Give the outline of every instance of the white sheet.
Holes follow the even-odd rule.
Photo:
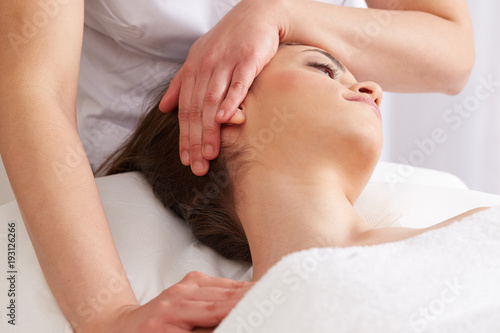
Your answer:
[[[144,303],[157,296],[160,292],[179,281],[190,271],[197,270],[213,276],[222,276],[240,280],[250,280],[251,270],[248,264],[236,263],[225,259],[195,240],[188,227],[163,208],[155,198],[150,188],[137,172],[98,179],[97,182],[113,236],[128,277],[136,296],[140,302]],[[70,328],[45,282],[15,201],[0,207],[0,260],[3,274],[0,280],[0,332],[45,333],[71,332]],[[8,297],[9,283],[4,277],[7,272],[8,223],[15,223],[16,229],[15,289],[16,319],[16,326],[9,325],[6,306],[12,298]],[[115,292],[119,292],[120,284],[116,283],[108,289],[103,290],[95,308],[105,303],[107,298]],[[94,312],[91,300],[85,303],[83,310]]]

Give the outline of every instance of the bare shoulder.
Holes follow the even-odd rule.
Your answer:
[[[429,231],[441,228],[481,211],[491,208],[492,207],[481,207],[479,208],[472,209],[449,219],[427,228],[416,228],[398,227],[394,227],[379,229],[373,229],[362,239],[354,245],[374,245],[397,241],[408,239]]]
[[[484,210],[491,208],[492,207],[478,207],[480,208],[475,208],[458,215],[439,223],[435,225],[425,229],[426,230],[431,230],[440,228],[448,225],[454,222],[460,221],[464,218]]]

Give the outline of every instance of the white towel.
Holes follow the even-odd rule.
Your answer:
[[[432,230],[406,240],[378,245],[343,248],[328,248],[304,250],[286,256],[265,274],[214,332],[248,333],[259,332],[313,332],[317,333],[366,332],[402,333],[421,332],[477,332],[484,333],[500,331],[500,206],[478,213],[443,228]]]
[[[249,265],[226,260],[194,239],[187,225],[172,216],[155,198],[150,187],[139,173],[127,173],[96,179],[115,243],[135,294],[142,305],[179,280],[190,271],[197,270],[209,275],[244,280],[251,279],[252,269]],[[0,332],[70,333],[72,329],[60,310],[45,281],[22,220],[21,214],[15,202],[0,207],[0,263],[4,276],[0,280]],[[423,170],[416,170],[413,175],[395,183],[382,183],[386,173],[394,174],[397,170],[389,165],[380,168],[354,207],[373,226],[381,227],[394,226],[423,227],[437,223],[472,208],[500,204],[500,196],[467,190],[460,186],[449,187],[457,182],[450,176],[436,174],[431,177],[421,177]],[[16,273],[15,298],[8,295],[10,288],[8,263],[9,223],[15,223],[15,269]],[[16,312],[16,327],[8,323],[10,310],[6,308],[11,300],[15,300]],[[103,290],[101,302],[105,301],[107,290]],[[427,183],[421,184],[421,178],[427,179]]]

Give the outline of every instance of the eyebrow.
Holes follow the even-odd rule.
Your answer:
[[[345,72],[346,70],[343,64],[332,55],[329,53],[325,51],[318,49],[307,49],[300,52],[316,52],[321,54],[325,56],[331,60],[342,72]]]

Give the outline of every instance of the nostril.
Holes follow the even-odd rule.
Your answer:
[[[373,91],[367,88],[363,87],[362,87],[357,90],[361,93],[363,93],[372,94],[373,92]]]

